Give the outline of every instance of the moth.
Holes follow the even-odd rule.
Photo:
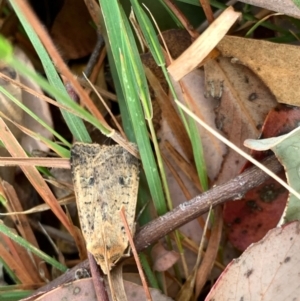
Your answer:
[[[79,218],[84,238],[86,242],[87,250],[94,256],[96,261],[100,266],[104,273],[107,274],[123,255],[128,246],[128,240],[120,214],[122,206],[125,208],[126,217],[133,236],[135,229],[135,216],[139,178],[139,160],[119,145],[103,146],[96,144],[77,143],[73,144],[71,151],[71,168],[78,211]]]

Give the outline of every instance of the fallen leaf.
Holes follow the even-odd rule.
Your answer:
[[[300,75],[299,71],[300,67],[300,50],[299,46],[288,45],[268,42],[263,40],[248,39],[230,36],[225,36],[217,46],[218,49],[224,57],[230,57],[234,59],[232,61],[249,67],[266,85],[275,96],[278,102],[293,105],[300,105],[299,83]]]
[[[298,18],[300,17],[300,9],[294,3],[298,1],[299,3],[299,0],[282,0],[278,1],[258,0],[241,0],[241,2],[247,3],[256,6],[268,9],[268,10],[282,13],[293,17]]]
[[[278,224],[286,206],[288,196],[288,192],[279,184],[275,180],[271,178],[264,183],[248,192],[242,199],[233,201],[226,202],[224,206],[223,215],[229,241],[240,250],[245,250],[249,245],[262,239],[269,230],[273,228]],[[280,105],[269,113],[264,124],[262,134],[262,138],[275,137],[291,131],[297,126],[300,121],[300,108],[283,105]],[[251,154],[256,160],[260,161],[270,154],[270,152],[252,151]],[[242,172],[253,165],[249,162],[243,167]],[[283,171],[277,175],[285,181],[285,173]]]
[[[267,181],[247,193],[241,200],[231,201],[225,205],[223,216],[229,240],[237,249],[243,251],[254,242],[258,241],[271,229],[277,226],[278,223],[286,206],[288,195],[287,191],[273,179],[268,179]],[[284,179],[284,172],[281,173],[280,178]]]
[[[126,281],[124,281],[125,290],[127,295],[128,300],[133,301],[140,301],[147,300],[145,294],[143,287],[134,283]],[[172,301],[173,299],[161,293],[159,289],[149,288],[151,295],[153,301]]]
[[[198,66],[210,53],[214,49],[216,45],[229,30],[230,28],[241,15],[241,13],[234,10],[232,6],[229,6],[214,21],[193,43],[189,48],[184,51],[181,55],[168,66],[168,71],[172,77],[175,81],[179,81]]]
[[[252,300],[276,301],[291,300],[299,300],[300,290],[299,280],[300,268],[300,254],[299,250],[300,246],[300,222],[294,222],[282,227],[273,229],[260,241],[250,246],[239,258],[232,261],[227,267],[215,284],[204,301],[211,301],[216,300],[220,301],[237,300],[249,301]]]
[[[254,141],[256,140],[245,140],[245,145],[254,149],[259,150],[263,150],[272,149],[281,163],[282,163],[285,169],[287,177],[288,183],[295,191],[300,191],[300,162],[299,158],[300,144],[300,126],[290,133],[276,138],[272,138]],[[287,222],[296,220],[300,220],[300,203],[298,197],[292,194],[290,194],[286,210],[283,217],[284,222]]]
[[[37,301],[67,300],[78,301],[86,300],[93,301],[97,301],[97,298],[95,294],[94,286],[92,278],[84,278],[63,285],[54,289],[35,299]],[[127,299],[132,301],[136,300],[140,301],[147,300],[142,286],[132,283],[128,281],[124,281],[125,290],[127,295]],[[150,288],[150,291],[153,301],[172,301],[172,299],[164,295],[157,289]],[[106,288],[108,285],[106,282]]]
[[[218,106],[219,102],[214,99],[207,99],[204,94],[205,89],[204,84],[204,73],[200,70],[195,70],[184,77],[181,81],[181,87],[177,82],[173,82],[174,87],[178,98],[182,103],[186,103],[182,91],[182,86],[185,92],[192,104],[193,108],[198,114],[206,123],[216,130],[218,130],[215,124],[215,116],[214,109]],[[227,151],[225,146],[215,137],[209,133],[198,124],[198,130],[200,134],[203,150],[204,157],[206,164],[208,177],[213,181],[218,175],[222,166],[223,158],[226,154]],[[174,140],[173,135],[168,135],[167,131],[163,128],[161,136],[162,143],[167,138],[173,146],[175,146],[179,153],[184,154],[184,153]]]
[[[176,251],[172,250],[167,250],[161,243],[157,243],[152,249],[151,252],[153,263],[153,269],[156,271],[161,272],[166,271],[169,269],[179,260],[180,256]]]
[[[16,104],[7,97],[0,92],[0,97],[1,113],[11,119],[11,120],[20,124],[22,121],[24,115],[24,111]],[[22,90],[18,87],[5,80],[0,79],[0,85],[9,93],[15,98],[22,102]],[[14,80],[20,81],[19,74],[13,69],[2,62],[0,64],[0,72]],[[22,132],[15,126],[9,122],[8,123],[9,127],[16,139],[20,139]]]
[[[53,128],[53,124],[52,117],[50,111],[49,104],[27,92],[22,90],[22,101],[24,105],[34,113],[41,119],[49,126]],[[39,134],[47,139],[52,140],[53,136],[48,130],[37,121],[27,114],[24,114],[21,124],[25,127],[34,132]],[[43,143],[29,136],[24,133],[22,133],[21,141],[20,142],[24,149],[30,153],[39,150],[44,152],[48,152],[49,148]],[[20,49],[16,48],[15,53],[16,57],[30,70],[34,71],[34,67],[24,52]],[[41,88],[34,82],[28,78],[23,77],[25,76],[20,76],[20,82],[31,89],[40,94],[43,95]]]
[[[86,7],[86,6],[82,0],[65,0],[61,10],[57,16],[51,29],[51,35],[55,43],[62,52],[64,59],[68,60],[81,58],[90,54],[93,50],[96,43],[96,31],[91,24],[91,18]]]
[[[219,101],[214,106],[216,127],[226,138],[249,154],[249,150],[243,146],[244,140],[251,137],[256,139],[260,134],[262,125],[268,113],[277,103],[271,92],[255,74],[245,66],[230,63],[230,59],[221,57],[215,60],[211,60],[204,65],[206,88],[206,95],[211,97],[207,99],[207,103],[211,103],[213,99]],[[246,161],[244,158],[231,149],[227,149],[222,163],[222,167],[215,177],[215,184],[224,183],[237,175]],[[218,153],[218,149],[214,147],[212,151],[210,146],[210,152]],[[202,133],[202,137],[208,134]]]

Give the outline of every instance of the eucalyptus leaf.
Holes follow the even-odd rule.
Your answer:
[[[300,127],[298,127],[292,131],[288,134],[277,137],[265,139],[257,140],[247,139],[244,144],[246,146],[252,149],[260,151],[271,149],[275,154],[278,159],[283,165],[285,169],[288,182],[289,185],[295,190],[299,192],[300,190]],[[300,201],[294,194],[290,194],[286,209],[282,220],[285,223],[296,220],[300,220]]]

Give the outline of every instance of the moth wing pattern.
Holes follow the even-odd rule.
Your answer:
[[[124,205],[127,221],[133,236],[135,227],[134,223],[139,179],[139,166],[138,159],[133,156],[122,147],[118,145],[106,146],[101,146],[97,144],[89,144],[76,142],[71,149],[71,167],[78,210],[79,218],[82,230],[89,252],[93,254],[97,262],[101,267],[104,273],[107,274],[114,264],[123,256],[124,252],[128,246],[128,240],[120,214],[120,210]]]

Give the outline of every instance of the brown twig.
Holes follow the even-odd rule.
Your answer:
[[[191,25],[186,17],[179,8],[178,8],[173,0],[164,0],[165,3],[174,14],[180,21],[184,27],[189,33],[191,37],[196,38],[199,36],[198,32],[195,30],[194,29],[192,25]]]
[[[109,301],[109,299],[105,286],[103,276],[101,273],[99,268],[93,256],[89,251],[88,254],[88,260],[90,267],[91,272],[93,280],[94,287],[98,301]]]
[[[237,200],[242,198],[245,193],[263,183],[269,176],[267,175],[256,167],[252,167],[252,168],[243,173],[227,183],[217,186],[187,202],[182,203],[171,211],[160,217],[152,221],[142,228],[137,234],[134,241],[135,241],[136,248],[139,252],[144,249],[164,236],[208,211],[210,206],[215,206],[230,200]],[[279,162],[273,158],[268,157],[265,162],[265,166],[276,173],[282,168]]]
[[[139,252],[146,248],[158,240],[176,229],[208,211],[211,206],[215,206],[230,200],[239,199],[251,189],[263,183],[263,182],[270,177],[261,170],[254,166],[232,180],[224,184],[217,186],[187,202],[183,203],[171,211],[147,224],[137,233],[134,240],[137,251]],[[35,297],[67,282],[73,281],[76,270],[82,268],[89,269],[89,262],[86,260],[70,270],[50,283],[39,289],[34,294]],[[268,158],[263,162],[265,166],[273,172],[278,173],[283,168],[274,156]],[[27,298],[23,300],[34,300]]]
[[[208,243],[207,248],[197,272],[196,281],[196,286],[195,295],[197,299],[207,280],[209,275],[210,275],[219,250],[219,246],[221,238],[222,230],[223,225],[222,210],[221,206],[217,206],[214,210],[214,219],[215,221],[212,227],[211,231],[211,235]]]
[[[133,255],[135,259],[139,273],[142,284],[146,295],[146,299],[149,301],[152,301],[152,299],[148,285],[146,279],[144,272],[142,268],[140,260],[136,249],[135,246],[132,235],[131,235],[129,226],[126,218],[125,211],[124,207],[123,206],[120,213],[125,229]]]
[[[215,19],[213,13],[213,12],[211,8],[210,4],[208,0],[199,0],[200,4],[202,7],[208,22],[210,25],[214,20]]]
[[[102,35],[98,32],[97,33],[97,42],[86,66],[84,72],[84,73],[88,78],[91,75],[95,65],[96,65],[102,49],[104,45],[104,40]],[[84,79],[82,76],[81,78],[84,80]]]

